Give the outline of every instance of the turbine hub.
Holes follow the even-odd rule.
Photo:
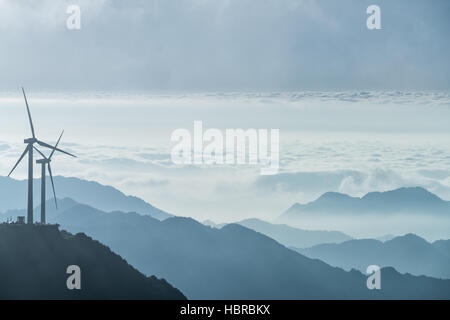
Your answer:
[[[32,144],[38,141],[37,140],[36,138],[27,138],[29,139],[25,139],[24,142],[26,144]]]

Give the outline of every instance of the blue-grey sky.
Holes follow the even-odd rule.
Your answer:
[[[450,2],[445,0],[398,0],[394,1],[378,0],[182,0],[82,0],[60,1],[0,0],[0,90],[15,90],[21,85],[47,91],[69,90],[206,91],[286,90],[397,89],[446,89],[450,87],[449,39],[450,27]],[[81,31],[66,30],[66,9],[69,4],[79,4],[81,11]],[[366,26],[366,7],[375,3],[381,7],[381,30],[368,30]]]

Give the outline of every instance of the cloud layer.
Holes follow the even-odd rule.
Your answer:
[[[77,160],[58,155],[53,164],[54,174],[88,179],[115,186],[127,194],[139,196],[156,206],[175,214],[191,216],[201,220],[208,218],[218,221],[231,221],[251,217],[273,219],[295,202],[308,202],[328,191],[337,191],[359,196],[371,191],[383,191],[405,186],[422,186],[450,201],[450,106],[448,92],[346,92],[222,94],[172,95],[62,95],[38,93],[31,91],[29,97],[38,137],[52,143],[57,137],[63,124],[66,131],[61,146],[78,155]],[[259,167],[245,166],[179,166],[172,164],[170,134],[179,127],[193,130],[193,120],[204,120],[205,127],[230,128],[280,128],[281,155],[280,174],[266,177],[259,176]],[[20,142],[30,134],[23,102],[17,95],[4,95],[0,100],[2,111],[10,117],[0,119],[0,171],[6,176],[25,146]],[[18,178],[26,178],[26,167],[21,165],[14,176]]]

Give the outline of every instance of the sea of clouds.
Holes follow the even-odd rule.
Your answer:
[[[405,186],[421,186],[450,201],[450,94],[445,92],[315,92],[175,94],[155,95],[139,93],[135,94],[88,93],[70,94],[29,92],[29,100],[38,137],[49,142],[55,141],[61,130],[66,129],[61,146],[79,157],[74,159],[59,155],[54,159],[53,170],[55,175],[74,176],[114,186],[126,193],[138,196],[166,211],[203,220],[232,221],[250,217],[274,219],[294,203],[312,201],[326,191],[337,191],[360,197],[368,192],[389,190]],[[170,133],[177,128],[193,129],[193,120],[202,120],[206,127],[227,128],[280,128],[280,174],[271,176],[260,176],[259,166],[178,165],[172,164]],[[9,116],[0,118],[0,173],[6,176],[25,147],[21,141],[30,135],[25,107],[19,92],[2,94],[0,98],[0,110]],[[25,164],[18,167],[15,178],[22,179],[26,177]]]

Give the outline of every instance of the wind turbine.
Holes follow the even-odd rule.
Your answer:
[[[23,87],[22,90],[26,106],[32,135],[32,137],[24,140],[24,143],[27,145],[24,151],[9,174],[8,177],[10,176],[27,153],[28,155],[28,193],[27,216],[27,224],[33,224],[33,152],[34,144],[36,143],[43,147],[49,148],[66,154],[71,155],[64,151],[50,145],[37,139],[35,133],[30,111],[25,93]]]
[[[42,159],[37,160],[36,163],[41,165],[41,224],[46,224],[46,165],[47,165],[51,181],[56,209],[58,208],[57,203],[56,195],[53,178],[50,162],[59,143],[64,132],[63,130],[54,148],[48,158],[38,149],[35,146],[34,148],[42,157]],[[76,156],[69,154],[74,157]]]

